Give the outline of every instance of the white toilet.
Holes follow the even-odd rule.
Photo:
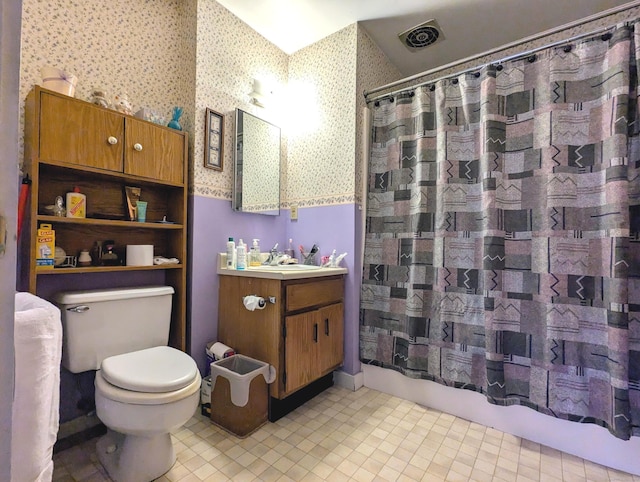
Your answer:
[[[152,287],[66,292],[56,294],[55,300],[61,309],[63,325],[63,366],[73,373],[96,369],[95,394],[97,415],[109,430],[97,443],[98,457],[112,479],[119,482],[145,482],[160,477],[172,467],[176,459],[169,432],[179,427],[189,420],[198,406],[201,379],[195,361],[185,353],[167,346],[169,335],[173,287]]]

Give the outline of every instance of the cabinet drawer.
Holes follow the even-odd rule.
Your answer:
[[[286,286],[286,311],[290,312],[314,306],[319,306],[343,300],[344,286],[343,279],[333,279],[329,280],[316,281],[308,283],[291,284]]]

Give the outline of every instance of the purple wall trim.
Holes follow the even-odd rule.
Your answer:
[[[360,216],[355,204],[307,208],[300,208],[297,221],[289,220],[289,210],[283,210],[279,216],[267,216],[233,212],[230,201],[194,196],[190,200],[190,218],[194,222],[189,227],[190,274],[188,291],[191,346],[190,353],[203,373],[206,365],[205,347],[208,342],[217,340],[218,313],[218,296],[217,253],[225,252],[227,237],[232,236],[237,242],[240,237],[250,246],[252,238],[259,238],[262,252],[267,251],[278,241],[280,249],[288,246],[288,239],[292,237],[295,250],[300,243],[308,249],[315,243],[319,246],[321,255],[329,255],[334,248],[338,253],[347,252],[347,256],[342,264],[350,271],[346,278],[345,301],[345,357],[343,371],[354,374],[360,371],[358,348],[360,269],[356,272],[354,261],[361,255],[356,254],[355,235]]]

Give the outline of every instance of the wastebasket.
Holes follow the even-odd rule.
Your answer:
[[[266,363],[240,354],[236,355],[211,363],[211,420],[218,425],[239,437],[246,437],[265,423],[268,418],[268,386],[275,378],[275,370]]]

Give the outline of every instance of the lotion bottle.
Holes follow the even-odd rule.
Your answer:
[[[226,269],[236,269],[236,248],[234,240],[232,237],[229,237],[226,247]]]
[[[236,270],[243,270],[247,268],[247,256],[246,245],[244,244],[242,239],[240,239],[238,245],[236,249]]]

